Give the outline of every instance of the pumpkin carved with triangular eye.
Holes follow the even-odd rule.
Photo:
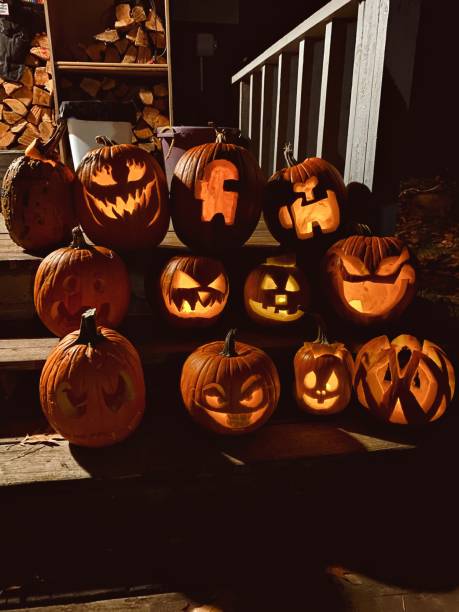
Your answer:
[[[455,386],[455,377],[452,365],[442,348],[427,340],[422,343],[412,335],[401,335],[391,341],[385,336],[380,336],[369,341],[358,352],[355,365],[354,386],[359,402],[373,415],[386,422],[405,425],[409,424],[420,425],[435,421],[443,415],[454,394]]]

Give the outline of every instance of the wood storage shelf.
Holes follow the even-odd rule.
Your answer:
[[[134,64],[112,63],[81,62],[65,61],[57,61],[55,67],[60,74],[66,72],[73,73],[79,72],[88,73],[115,74],[119,76],[133,76],[137,75],[168,76],[168,64],[162,64],[155,65],[145,64]]]

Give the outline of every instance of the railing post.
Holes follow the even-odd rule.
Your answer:
[[[249,102],[250,86],[246,81],[242,80],[239,83],[239,128],[243,136],[248,136],[249,126]]]
[[[261,104],[261,74],[259,70],[250,75],[249,102],[249,117],[248,136],[251,142],[250,148],[256,158],[259,150],[260,133],[261,127],[258,120]]]
[[[274,139],[274,148],[272,164],[272,172],[274,172],[280,167],[284,165],[282,153],[287,137],[288,103],[290,80],[290,62],[291,58],[289,54],[285,53],[280,53],[278,60],[277,89],[276,102],[275,130]]]
[[[274,74],[274,66],[271,64],[266,64],[262,67],[261,74],[261,93],[260,116],[259,163],[260,166],[267,176],[270,174],[270,162],[272,159],[272,153],[274,141],[273,124],[273,114]]]

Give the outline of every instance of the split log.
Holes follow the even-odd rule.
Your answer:
[[[147,17],[144,9],[141,5],[137,5],[132,8],[131,12],[131,16],[134,20],[137,23],[141,23],[145,21],[146,21]]]
[[[12,125],[16,123],[22,119],[21,115],[13,111],[8,111],[4,109],[3,110],[2,117],[4,122],[8,123],[8,124]]]
[[[125,83],[119,83],[116,87],[113,92],[116,97],[118,99],[127,97],[130,92],[130,90],[129,86]]]
[[[9,97],[6,93],[2,87],[0,87],[0,103],[7,97]]]
[[[33,66],[38,66],[40,65],[40,61],[38,57],[36,57],[30,53],[26,56],[25,61],[25,65],[35,67]]]
[[[118,63],[122,60],[119,53],[115,46],[108,46],[105,53],[104,63]]]
[[[139,47],[138,48],[138,52],[137,56],[136,63],[141,64],[145,64],[150,62],[152,58],[152,50],[147,47],[141,46]]]
[[[148,17],[146,23],[145,21],[145,26],[148,30],[153,31],[160,32],[164,32],[164,27],[161,19],[156,12],[150,9]]]
[[[152,105],[154,100],[154,95],[152,90],[144,88],[141,88],[138,93],[138,96],[141,102],[145,105]]]
[[[101,90],[105,91],[109,91],[115,88],[116,87],[116,83],[115,79],[107,77],[104,77],[101,84]]]
[[[87,55],[92,61],[97,62],[102,62],[104,57],[106,48],[104,42],[96,42],[88,45],[84,47]]]
[[[128,47],[128,48],[122,59],[122,63],[135,63],[137,58],[137,48],[133,45],[132,45]]]
[[[20,81],[24,87],[31,89],[34,83],[34,79],[32,71],[30,67],[29,66],[25,66]]]
[[[52,95],[54,91],[54,83],[53,79],[48,79],[47,83],[45,85],[45,89]]]
[[[42,120],[43,113],[44,111],[43,107],[36,105],[34,105],[30,110],[27,116],[27,121],[32,124],[37,126]]]
[[[41,122],[39,126],[39,131],[41,138],[45,141],[49,139],[54,130],[52,123],[45,122]]]
[[[12,98],[6,98],[3,100],[3,104],[9,107],[10,110],[15,112],[16,113],[21,117],[22,117],[26,116],[28,112],[27,108],[20,100]]]
[[[148,33],[153,44],[156,48],[160,49],[164,49],[166,46],[166,37],[164,32],[159,32],[153,31]]]
[[[137,35],[139,28],[140,27],[136,25],[135,27],[130,29],[125,36],[127,40],[128,40],[135,43]]]
[[[52,64],[50,60],[46,62],[46,70],[51,77],[52,75]]]
[[[41,118],[41,121],[48,122],[53,122],[54,113],[51,109],[45,108],[41,109],[43,110]]]
[[[143,109],[142,114],[143,120],[151,127],[156,127],[155,120],[156,118],[160,113],[158,109],[153,107],[154,106],[145,106]]]
[[[33,94],[32,103],[42,106],[50,107],[51,103],[51,97],[50,93],[38,87],[34,86],[33,89]]]
[[[36,67],[33,76],[34,84],[40,86],[44,86],[47,82],[49,78],[49,74],[44,66],[39,66],[41,67]]]
[[[134,44],[138,47],[149,47],[149,43],[148,38],[145,32],[141,26],[139,26],[137,32],[137,33]]]
[[[141,120],[133,130],[133,132],[138,139],[141,140],[146,140],[152,136],[153,132],[151,128],[146,124],[142,121]]]
[[[23,86],[14,92],[11,96],[11,97],[18,100],[27,107],[31,106],[33,96],[31,88],[27,88]]]
[[[80,84],[80,88],[86,93],[94,99],[97,95],[101,86],[101,81],[91,78],[86,77],[81,80]]]
[[[28,124],[21,136],[18,138],[18,142],[26,147],[36,138],[40,138],[40,133],[36,127],[30,124]]]
[[[156,57],[156,62],[154,63],[161,64],[167,64],[167,57],[163,55],[161,55]]]
[[[154,107],[160,111],[167,112],[168,110],[168,97],[164,97],[160,98],[155,98],[154,105]]]
[[[105,31],[95,35],[94,38],[98,41],[100,41],[106,43],[114,43],[120,39],[119,32],[115,29],[106,29]]]
[[[115,46],[121,56],[123,56],[129,46],[129,42],[130,41],[125,38],[121,39],[115,43]]]
[[[15,140],[16,139],[16,135],[10,131],[7,131],[0,139],[0,149],[5,149],[11,146]]]
[[[160,114],[155,119],[155,127],[163,127],[168,126],[170,125],[170,121],[168,117],[165,116]]]
[[[7,123],[0,122],[0,137],[1,137],[9,131],[10,131],[11,127],[10,125],[6,124]]]
[[[163,82],[159,82],[161,83],[158,83],[153,86],[153,90],[155,97],[160,97],[167,96],[168,94],[168,89],[167,85]]]
[[[31,55],[36,57],[41,60],[46,61],[50,60],[50,52],[48,48],[37,46],[38,47],[33,47],[29,50]]]
[[[29,123],[25,120],[21,120],[23,121],[20,121],[13,126],[11,128],[11,132],[15,134],[17,134],[21,133],[28,124]]]
[[[115,14],[116,15],[115,28],[120,29],[124,29],[130,27],[134,23],[134,19],[130,15],[130,5],[127,3],[121,3],[116,5]]]
[[[36,33],[33,37],[31,43],[31,47],[36,47],[49,48],[49,41],[48,37],[46,33]]]
[[[22,84],[21,84],[5,81],[3,84],[3,86],[5,93],[9,96],[16,91],[22,87]]]

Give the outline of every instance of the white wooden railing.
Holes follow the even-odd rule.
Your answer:
[[[250,138],[252,151],[257,155],[261,166],[267,175],[284,166],[282,152],[285,142],[293,143],[295,157],[320,156],[335,164],[343,173],[346,182],[356,181],[373,188],[378,143],[383,77],[389,69],[391,80],[409,105],[420,4],[421,0],[332,0],[232,76],[232,84],[239,86],[239,124],[242,134]]]

